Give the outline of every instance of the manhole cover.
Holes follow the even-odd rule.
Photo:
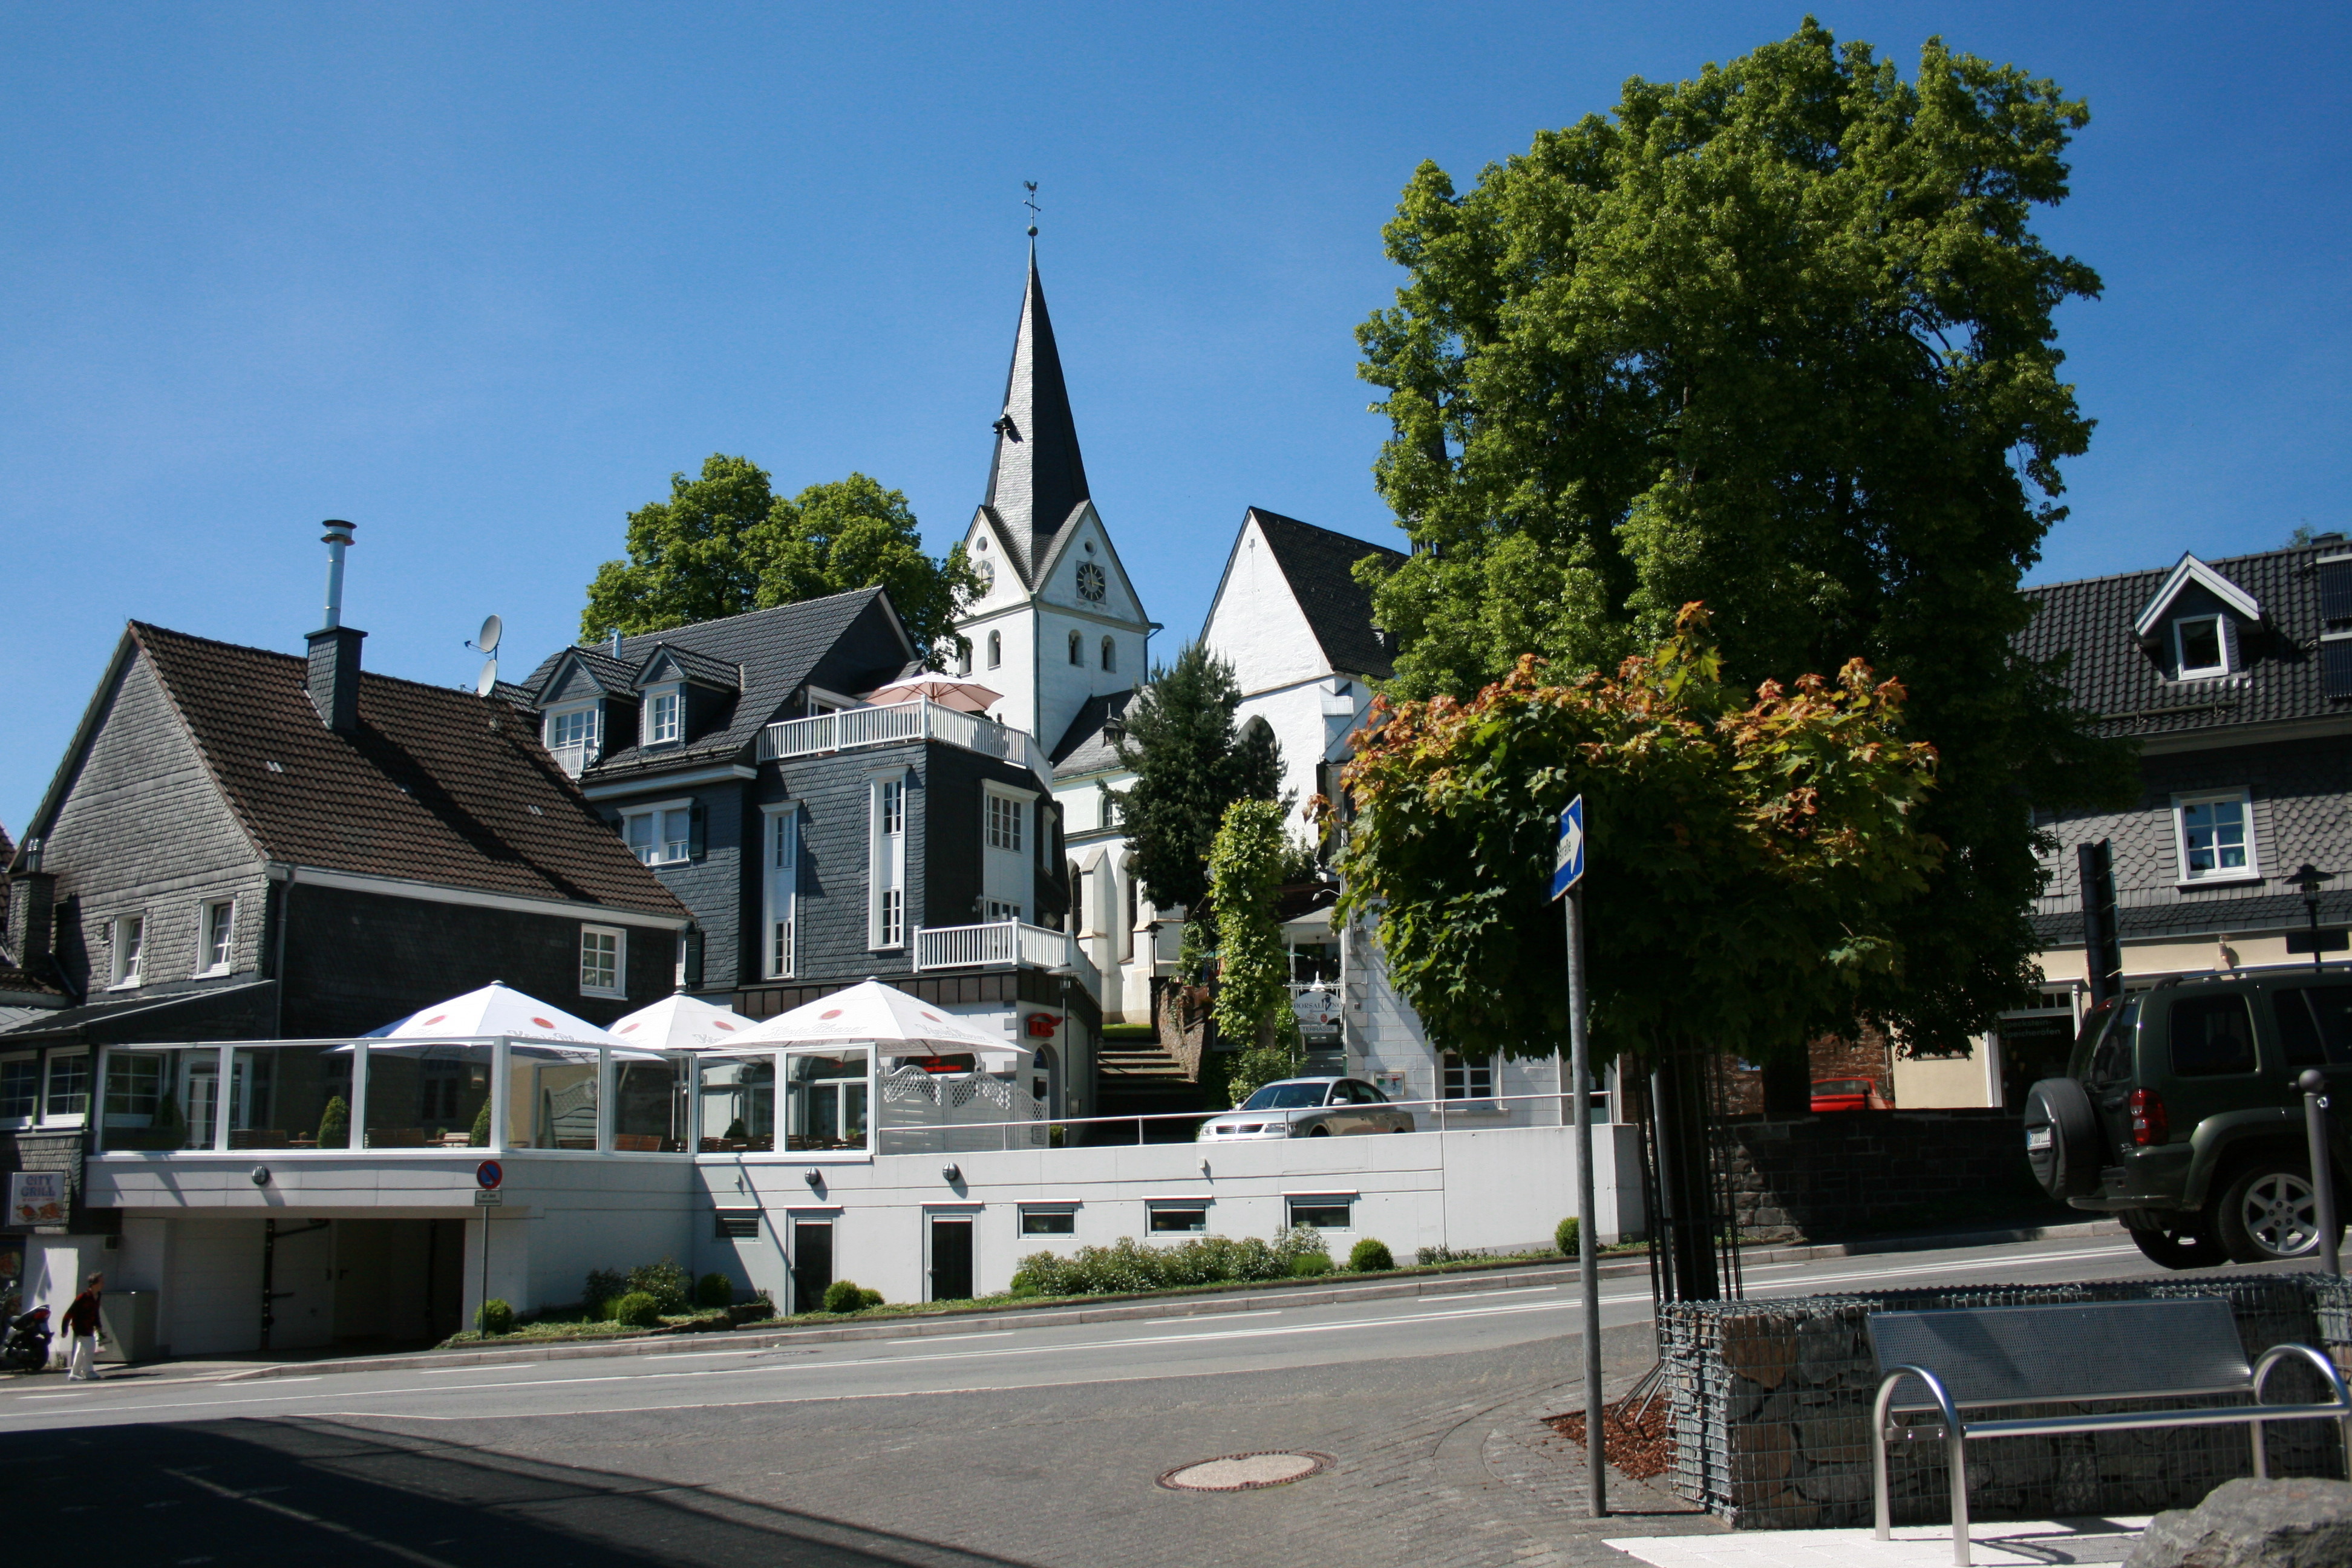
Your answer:
[[[1160,1475],[1157,1484],[1170,1489],[1212,1492],[1232,1492],[1269,1488],[1302,1479],[1323,1471],[1334,1462],[1330,1456],[1308,1451],[1269,1451],[1221,1457],[1180,1467]]]

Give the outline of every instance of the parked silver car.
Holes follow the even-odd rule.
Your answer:
[[[1391,1107],[1381,1091],[1371,1084],[1351,1079],[1307,1078],[1279,1080],[1262,1087],[1235,1110],[1217,1115],[1202,1124],[1197,1135],[1199,1142],[1255,1141],[1264,1139],[1414,1131],[1412,1113]]]

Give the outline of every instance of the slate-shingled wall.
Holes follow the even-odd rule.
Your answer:
[[[142,974],[144,984],[184,980],[198,969],[201,908],[221,897],[238,900],[231,973],[249,973],[260,968],[267,883],[260,858],[210,780],[209,773],[143,653],[133,652],[100,713],[98,732],[46,836],[43,864],[58,874],[58,902],[73,924],[58,951],[76,984],[101,993],[111,979],[112,921],[135,913],[145,918]]]

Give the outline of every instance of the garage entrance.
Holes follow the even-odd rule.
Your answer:
[[[334,1222],[333,1336],[336,1342],[412,1342],[439,1341],[461,1328],[466,1221],[460,1220],[389,1219],[346,1219]]]

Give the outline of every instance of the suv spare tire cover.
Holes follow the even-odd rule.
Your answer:
[[[2098,1117],[2087,1093],[2079,1082],[2067,1077],[2039,1080],[2027,1093],[2022,1120],[2029,1162],[2038,1184],[2053,1197],[2087,1196],[2096,1189],[2102,1152]]]

